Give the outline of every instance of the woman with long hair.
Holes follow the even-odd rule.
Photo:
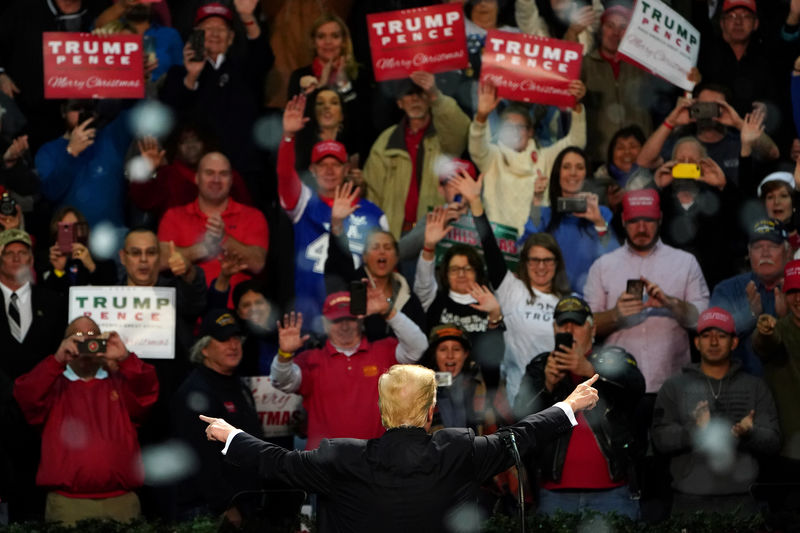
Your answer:
[[[552,168],[549,184],[549,206],[536,206],[532,209],[531,216],[525,227],[522,242],[531,234],[545,232],[553,236],[563,252],[567,274],[572,290],[581,295],[590,266],[601,255],[617,248],[619,244],[609,226],[612,216],[611,210],[604,206],[600,206],[597,194],[583,192],[588,168],[588,158],[583,150],[574,146],[564,149],[557,155]]]

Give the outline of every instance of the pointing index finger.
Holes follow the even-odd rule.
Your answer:
[[[217,419],[203,415],[199,415],[199,418],[203,421],[210,424],[214,422]]]
[[[590,379],[584,382],[584,385],[591,386],[599,379],[599,374],[595,373]]]

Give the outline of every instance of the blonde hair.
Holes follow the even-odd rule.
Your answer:
[[[314,48],[314,41],[317,31],[321,26],[330,22],[336,23],[340,28],[342,35],[342,49],[340,53],[345,59],[345,63],[344,68],[350,80],[355,80],[358,75],[358,65],[355,61],[352,41],[348,26],[341,18],[334,14],[330,13],[320,15],[313,23],[310,34],[312,45],[312,51],[316,52]]]
[[[393,366],[379,378],[378,384],[379,396],[379,405],[383,427],[388,429],[402,426],[419,427],[424,427],[427,421],[427,415],[429,408],[436,403],[436,387],[435,374],[433,370],[417,365],[403,365],[399,364]]]

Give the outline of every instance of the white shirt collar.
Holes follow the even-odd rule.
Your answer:
[[[62,374],[70,381],[81,381],[81,379],[74,371],[68,364],[66,368]],[[104,379],[108,378],[108,373],[105,369],[101,367],[96,372],[94,379]]]
[[[215,61],[210,58],[207,58],[208,63],[215,69],[213,70],[219,70],[219,69],[224,62],[225,60],[225,54],[223,53],[219,53]]]
[[[15,291],[0,282],[0,290],[2,290],[3,295],[6,302],[9,302],[12,293],[16,292],[17,295],[20,301],[26,301],[30,297],[31,291],[31,283],[27,282]]]

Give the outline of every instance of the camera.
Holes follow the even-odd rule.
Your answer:
[[[437,387],[448,387],[452,386],[453,380],[453,375],[449,372],[435,372],[435,381]]]
[[[76,342],[79,354],[84,355],[92,355],[100,353],[105,353],[107,348],[107,339],[97,338],[92,338]]]
[[[672,167],[672,176],[676,179],[691,179],[696,180],[701,177],[701,170],[699,165],[691,163],[678,163]]]
[[[560,213],[584,213],[587,209],[587,201],[585,197],[558,197],[557,200],[556,211]]]
[[[715,102],[694,102],[689,108],[689,115],[691,119],[698,120],[708,120],[719,117],[721,114],[720,105]]]
[[[0,201],[0,214],[7,216],[12,216],[16,215],[16,200],[10,196],[7,192],[4,192]]]

